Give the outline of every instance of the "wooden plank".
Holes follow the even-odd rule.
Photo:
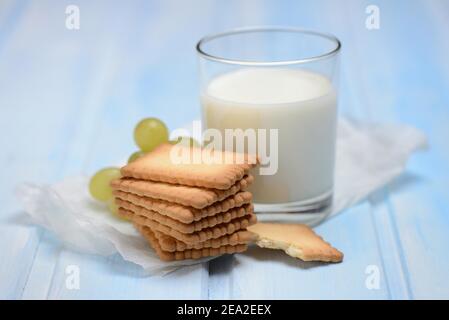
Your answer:
[[[27,279],[28,273],[31,267],[41,233],[34,228],[24,225],[19,214],[20,206],[15,201],[12,190],[13,186],[22,180],[27,179],[38,180],[46,176],[51,179],[56,172],[50,172],[51,163],[46,163],[46,155],[52,148],[58,139],[49,132],[41,131],[40,116],[34,117],[27,110],[33,109],[34,106],[25,93],[27,88],[21,77],[21,71],[23,67],[23,58],[16,57],[15,53],[9,44],[16,43],[16,35],[21,32],[17,23],[24,20],[27,5],[25,1],[15,2],[8,10],[8,3],[3,3],[6,7],[2,17],[2,27],[0,35],[0,68],[1,72],[0,81],[2,92],[0,99],[3,115],[0,119],[0,123],[5,133],[0,139],[3,152],[0,156],[0,164],[5,168],[0,185],[3,207],[0,224],[0,230],[4,240],[0,245],[0,298],[16,298],[20,296]],[[47,105],[43,104],[39,111],[45,113],[50,111]],[[38,149],[32,141],[42,141]],[[56,113],[52,119],[58,120],[60,114]]]

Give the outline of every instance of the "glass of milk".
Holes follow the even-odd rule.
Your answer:
[[[340,45],[339,40],[332,35],[294,28],[275,27],[238,29],[205,37],[197,45],[199,59],[202,114],[203,129],[217,129],[225,135],[225,129],[253,129],[257,132],[265,128],[266,138],[263,142],[258,134],[257,149],[260,157],[260,147],[265,146],[270,163],[277,168],[274,173],[264,174],[259,170],[254,170],[255,181],[252,187],[256,212],[297,213],[309,214],[326,213],[331,208],[333,191],[336,136],[338,72]],[[270,129],[277,129],[277,137],[270,138]],[[262,167],[269,165],[266,160]],[[246,139],[244,143],[249,143],[250,139]]]

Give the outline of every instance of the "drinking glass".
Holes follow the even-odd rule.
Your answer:
[[[331,209],[333,193],[336,138],[338,78],[339,59],[341,44],[335,36],[314,31],[284,27],[256,27],[238,29],[205,37],[198,42],[197,49],[199,58],[200,90],[203,129],[217,129],[225,136],[226,129],[240,129],[246,134],[244,143],[250,143],[250,132],[256,133],[257,153],[261,156],[261,149],[265,152],[261,166],[268,174],[262,174],[260,168],[253,171],[255,178],[252,189],[256,212],[316,214],[325,214]],[[263,140],[259,134],[263,130],[266,134]]]

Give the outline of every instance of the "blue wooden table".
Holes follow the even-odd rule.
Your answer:
[[[372,0],[318,1],[55,1],[1,0],[0,5],[0,162],[2,169],[0,184],[0,298],[62,299],[119,298],[151,299],[320,298],[383,299],[449,298],[449,37],[449,1]],[[49,232],[24,222],[22,209],[13,195],[13,188],[20,182],[52,183],[70,175],[90,174],[127,156],[135,150],[131,133],[136,122],[146,116],[160,117],[173,129],[199,117],[195,43],[202,35],[241,26],[262,25],[298,26],[335,33],[343,43],[340,111],[342,115],[373,121],[411,124],[423,130],[429,137],[430,150],[412,157],[405,175],[365,201],[317,227],[317,231],[346,254],[342,264],[326,265],[305,263],[289,258],[281,252],[253,250],[244,255],[222,257],[211,262],[182,269],[166,276],[143,277],[140,269],[117,256],[105,257],[81,254],[67,249]],[[67,5],[76,5],[80,11],[80,28],[66,27]],[[67,266],[79,266],[79,289],[67,287]],[[370,4],[379,9],[379,29],[367,28],[366,21],[372,12]],[[379,279],[378,285],[372,277],[377,275]]]

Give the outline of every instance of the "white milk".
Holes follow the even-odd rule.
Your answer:
[[[201,97],[203,110],[203,121],[206,128],[215,128],[223,131],[227,128],[243,128],[266,129],[275,128],[279,129],[279,165],[277,173],[271,176],[256,175],[255,184],[252,189],[255,203],[282,203],[309,200],[332,192],[335,146],[337,102],[335,89],[327,78],[316,73],[298,70],[276,69],[254,69],[248,68],[222,75],[212,80]]]

